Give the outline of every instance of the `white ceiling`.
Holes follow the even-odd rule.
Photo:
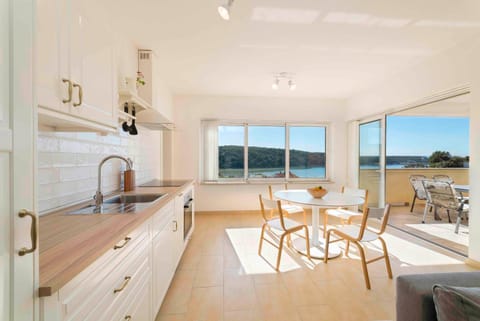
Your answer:
[[[113,17],[115,27],[135,42],[139,47],[154,50],[159,58],[160,69],[167,84],[174,94],[201,94],[251,96],[274,96],[346,98],[396,73],[474,36],[480,32],[480,0],[406,0],[400,1],[376,0],[234,0],[230,21],[224,21],[218,16],[216,7],[224,0],[101,0]],[[283,71],[294,73],[298,88],[292,93],[284,82],[278,91],[273,91],[271,87],[274,73]]]

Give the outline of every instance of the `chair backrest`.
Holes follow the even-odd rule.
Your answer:
[[[357,197],[360,197],[364,199],[364,202],[362,206],[363,210],[364,214],[365,212],[365,211],[368,206],[368,190],[364,189],[358,189],[346,187],[342,187],[342,193]]]
[[[435,206],[453,210],[459,210],[461,204],[457,198],[455,190],[452,185],[448,182],[432,180],[422,180],[427,196],[428,202]]]
[[[410,175],[409,180],[411,185],[414,190],[416,197],[421,200],[425,200],[428,198],[427,197],[423,183],[422,184],[423,180],[427,179],[425,175]]]
[[[355,240],[358,241],[362,240],[367,224],[369,213],[369,208],[366,206],[364,206],[363,214],[361,223],[358,236],[357,237]]]
[[[380,229],[378,233],[380,235],[384,233],[386,229],[388,222],[390,214],[391,204],[389,204],[387,203],[384,209],[382,219],[381,217]]]
[[[431,178],[433,178],[433,180],[447,182],[453,185],[454,181],[450,176],[442,174],[437,174],[439,175],[435,175]]]
[[[266,222],[276,216],[272,215],[276,212],[277,213],[280,220],[281,226],[285,231],[286,229],[284,223],[283,213],[280,200],[273,200],[265,198],[260,194],[259,195],[259,199],[260,203],[261,213],[265,222]],[[271,214],[270,217],[267,217],[266,211],[270,211]]]
[[[269,195],[270,200],[273,200],[274,199],[273,195],[273,192],[272,185],[268,185],[268,189]],[[287,190],[288,190],[288,185],[286,182],[284,185],[284,189]]]

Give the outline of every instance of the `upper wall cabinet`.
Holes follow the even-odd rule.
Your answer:
[[[39,108],[39,118],[41,123],[59,128],[103,130],[112,130],[117,127],[117,101],[115,65],[113,35],[103,20],[95,15],[95,8],[88,6],[88,2],[80,0],[63,1],[59,0],[37,0],[38,23],[37,46],[37,96]]]

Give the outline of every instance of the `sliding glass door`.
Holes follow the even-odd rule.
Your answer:
[[[360,123],[359,128],[359,180],[359,188],[366,189],[368,190],[368,206],[373,207],[382,207],[384,204],[384,184],[385,180],[384,161],[385,146],[384,133],[384,118],[380,118]]]

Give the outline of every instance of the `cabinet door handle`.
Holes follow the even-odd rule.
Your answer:
[[[22,256],[31,253],[35,251],[37,247],[37,218],[34,213],[24,209],[23,209],[17,214],[22,218],[29,216],[31,219],[31,241],[32,247],[29,249],[24,247],[19,250],[19,255]]]
[[[76,88],[78,88],[78,99],[79,99],[78,103],[75,103],[74,101],[73,105],[74,107],[78,107],[82,105],[83,101],[83,90],[81,85],[74,83],[73,82],[73,87]]]
[[[124,279],[124,281],[121,287],[117,289],[114,289],[114,294],[118,293],[119,292],[123,291],[128,284],[131,279],[131,277],[130,276],[126,276]]]
[[[175,221],[173,221],[173,230],[175,233],[178,229],[178,223],[175,219]]]
[[[115,245],[113,249],[114,249],[114,250],[123,248],[131,239],[131,237],[125,237],[122,244],[120,245]]]
[[[63,83],[67,83],[68,87],[67,86],[68,94],[68,98],[61,101],[64,103],[68,103],[72,101],[72,97],[73,89],[72,82],[68,79],[63,78],[62,81]]]
[[[127,316],[126,315],[124,319],[125,321],[129,321],[133,318],[129,315],[128,315]]]

